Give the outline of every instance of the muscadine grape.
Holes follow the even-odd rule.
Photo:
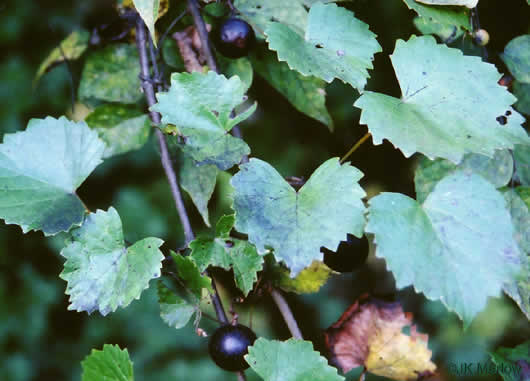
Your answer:
[[[256,339],[255,333],[249,328],[241,324],[235,325],[228,325],[228,324],[218,328],[210,338],[209,343],[209,353],[214,362],[221,368],[230,371],[241,371],[250,367],[243,357],[248,353],[248,347],[252,345]]]
[[[231,58],[239,58],[247,55],[255,41],[255,34],[251,26],[243,20],[235,18],[229,18],[221,24],[219,28],[213,31],[213,41],[217,50],[224,56]]]
[[[488,32],[484,29],[480,29],[475,32],[473,36],[474,40],[475,43],[480,46],[484,46],[488,44],[490,37]]]
[[[367,259],[369,252],[369,247],[367,238],[364,236],[360,239],[348,233],[346,241],[341,241],[336,252],[335,252],[324,247],[320,249],[323,254],[324,252],[324,263],[330,268],[338,272],[344,273],[347,272],[351,272],[362,265]]]

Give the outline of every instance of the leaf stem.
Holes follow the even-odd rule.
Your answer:
[[[371,135],[370,132],[367,132],[364,136],[357,141],[354,145],[344,156],[340,161],[340,164],[343,164],[345,160],[355,152]]]
[[[272,288],[270,291],[270,293],[279,310],[291,333],[292,337],[303,340],[303,337],[296,320],[287,302],[282,294],[276,289]]]
[[[74,193],[78,198],[81,202],[87,213],[92,213],[90,209],[87,206],[83,200],[78,196],[76,192],[74,192]]]
[[[174,19],[165,31],[158,41],[159,51],[159,52],[162,51],[162,45],[164,41],[167,37],[171,30],[177,23],[179,21],[186,15],[187,11],[186,10],[184,11]]]
[[[480,21],[477,7],[475,7],[471,9],[471,18],[472,34],[472,38],[474,38],[475,32],[476,32],[481,29]],[[482,57],[485,62],[488,62],[489,56],[486,46],[481,46],[482,50]]]

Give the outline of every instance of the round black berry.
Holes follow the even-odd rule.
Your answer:
[[[209,343],[209,353],[214,362],[221,368],[230,371],[240,371],[248,368],[249,366],[243,357],[248,353],[248,347],[252,345],[256,339],[255,333],[249,328],[243,325],[237,325],[225,325],[218,328],[210,338]]]
[[[475,31],[473,35],[473,39],[476,45],[483,46],[487,45],[490,39],[489,33],[484,29],[480,29],[476,31]]]
[[[246,22],[240,19],[234,18],[229,18],[220,25],[220,27],[213,32],[213,39],[216,49],[224,56],[231,58],[239,58],[247,55],[249,51],[255,43],[255,34],[251,26]]]
[[[348,233],[346,241],[341,241],[336,252],[330,250],[324,247],[321,248],[321,251],[324,255],[324,262],[327,266],[336,271],[341,273],[350,272],[360,267],[367,259],[369,252],[369,246],[367,238],[364,236],[360,239]]]

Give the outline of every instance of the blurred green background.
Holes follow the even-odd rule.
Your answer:
[[[69,311],[64,282],[58,278],[64,264],[59,252],[62,246],[61,238],[45,239],[41,233],[22,234],[20,228],[0,223],[0,381],[80,380],[80,361],[94,348],[100,349],[105,342],[129,348],[137,380],[234,380],[236,376],[216,368],[206,355],[207,340],[196,336],[191,323],[181,331],[169,328],[160,319],[154,286],[144,292],[140,300],[106,317]],[[0,42],[3,52],[0,61],[0,134],[23,130],[30,118],[69,114],[82,66],[82,60],[71,64],[70,71],[65,64],[59,65],[44,76],[36,88],[32,88],[33,77],[39,64],[58,43],[73,30],[91,27],[107,17],[109,2],[49,0],[26,2],[10,0],[0,2]],[[530,337],[529,322],[510,299],[493,299],[465,333],[457,318],[439,303],[429,301],[409,288],[395,291],[392,275],[387,272],[383,261],[375,259],[372,253],[366,265],[354,274],[336,276],[317,295],[287,295],[305,337],[313,341],[317,349],[323,350],[321,332],[338,318],[347,306],[364,292],[393,298],[402,302],[406,311],[412,311],[421,331],[429,334],[435,361],[444,372],[447,364],[487,360],[487,353],[499,346],[515,346]],[[342,156],[367,130],[358,124],[359,111],[352,107],[358,93],[338,81],[329,85],[327,104],[335,124],[335,132],[331,133],[322,125],[298,112],[256,74],[249,96],[258,101],[258,112],[241,127],[253,155],[269,162],[285,176],[307,176],[328,157]],[[165,240],[164,251],[182,246],[182,232],[159,161],[156,146],[150,142],[143,149],[105,161],[81,187],[79,194],[92,211],[115,206],[123,220],[127,240],[132,241],[148,236],[157,236]],[[411,23],[414,15],[400,0],[356,0],[347,6],[376,33],[384,51],[376,57],[368,88],[399,97],[399,88],[388,58],[397,38],[406,39],[416,31]],[[351,158],[352,163],[366,174],[361,183],[370,197],[383,190],[414,195],[413,180],[414,158],[406,159],[388,143],[373,147],[368,140]],[[481,25],[490,32],[489,58],[501,71],[507,72],[497,55],[512,38],[529,32],[530,9],[525,0],[482,0],[479,6]],[[289,334],[268,295],[236,307],[242,323],[249,324],[249,314],[252,309],[252,324],[258,336],[285,339]],[[210,212],[212,222],[228,210],[229,174],[220,175]],[[230,274],[216,271],[227,306],[236,294]],[[199,215],[187,198],[188,209],[198,233],[205,230]],[[216,327],[204,318],[200,326],[210,333]],[[470,52],[469,40],[454,44]],[[159,25],[168,25],[171,12]],[[355,371],[347,378],[355,379]]]

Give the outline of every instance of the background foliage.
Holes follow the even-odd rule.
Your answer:
[[[61,236],[46,241],[40,232],[22,235],[18,226],[0,224],[0,379],[8,381],[53,380],[80,380],[80,362],[92,348],[101,348],[105,342],[127,347],[133,361],[136,380],[232,379],[233,375],[219,370],[206,356],[206,341],[195,335],[191,324],[181,330],[172,329],[160,320],[155,281],[139,301],[104,318],[97,314],[90,315],[67,310],[66,283],[57,277],[64,265],[58,253],[63,244]],[[71,31],[103,22],[109,13],[105,1],[45,1],[37,3],[8,1],[0,5],[0,43],[4,53],[0,61],[0,130],[2,134],[24,129],[29,118],[83,113],[82,106],[69,107],[83,68],[82,61],[69,63],[74,82],[65,63],[48,72],[33,88],[33,78],[44,57]],[[302,114],[282,97],[264,81],[256,74],[248,95],[259,100],[258,109],[242,126],[246,141],[252,148],[253,155],[267,161],[284,176],[309,176],[326,158],[343,155],[366,131],[366,127],[358,125],[360,110],[351,106],[359,96],[356,91],[336,80],[327,87],[327,105],[335,130],[333,134],[319,122]],[[151,236],[162,238],[168,247],[179,247],[183,240],[169,192],[153,143],[142,149],[105,161],[77,192],[93,211],[114,205],[121,216],[127,241],[131,242]],[[492,300],[464,333],[460,320],[439,303],[426,300],[409,287],[396,293],[405,310],[413,312],[420,330],[429,334],[435,362],[440,365],[487,360],[487,352],[500,346],[513,347],[530,334],[528,322],[511,300],[506,298]],[[337,319],[345,308],[364,292],[380,295],[395,294],[395,283],[383,262],[371,255],[367,264],[354,274],[337,276],[315,295],[287,295],[306,337],[313,341],[317,350],[323,348],[321,331]],[[401,0],[357,0],[346,5],[377,34],[384,53],[375,56],[376,75],[368,81],[367,89],[399,97],[399,88],[388,57],[397,38],[406,40],[417,31],[412,20],[415,15]],[[414,196],[413,160],[407,160],[387,142],[377,146],[365,143],[352,157],[352,163],[365,174],[360,183],[370,196],[382,190]],[[513,37],[529,33],[530,10],[525,0],[483,1],[479,4],[481,23],[492,36],[489,46],[490,58],[504,73],[507,69],[499,54]],[[254,303],[252,323],[257,335],[269,338],[288,338],[289,334],[270,299],[264,297]],[[227,177],[220,173],[208,219],[213,223],[230,209],[221,202],[231,190]],[[223,295],[234,295],[235,286],[229,277],[218,271]],[[467,54],[481,54],[468,39],[452,43]],[[186,199],[195,226],[202,226],[202,217]],[[81,85],[80,95],[90,99],[94,91],[89,83]],[[248,323],[248,308],[240,308],[241,322]],[[175,15],[170,13],[159,22],[166,26]],[[329,116],[321,112],[316,117],[329,125]],[[214,326],[203,319],[202,328],[212,331]],[[131,62],[131,74],[138,71]]]

